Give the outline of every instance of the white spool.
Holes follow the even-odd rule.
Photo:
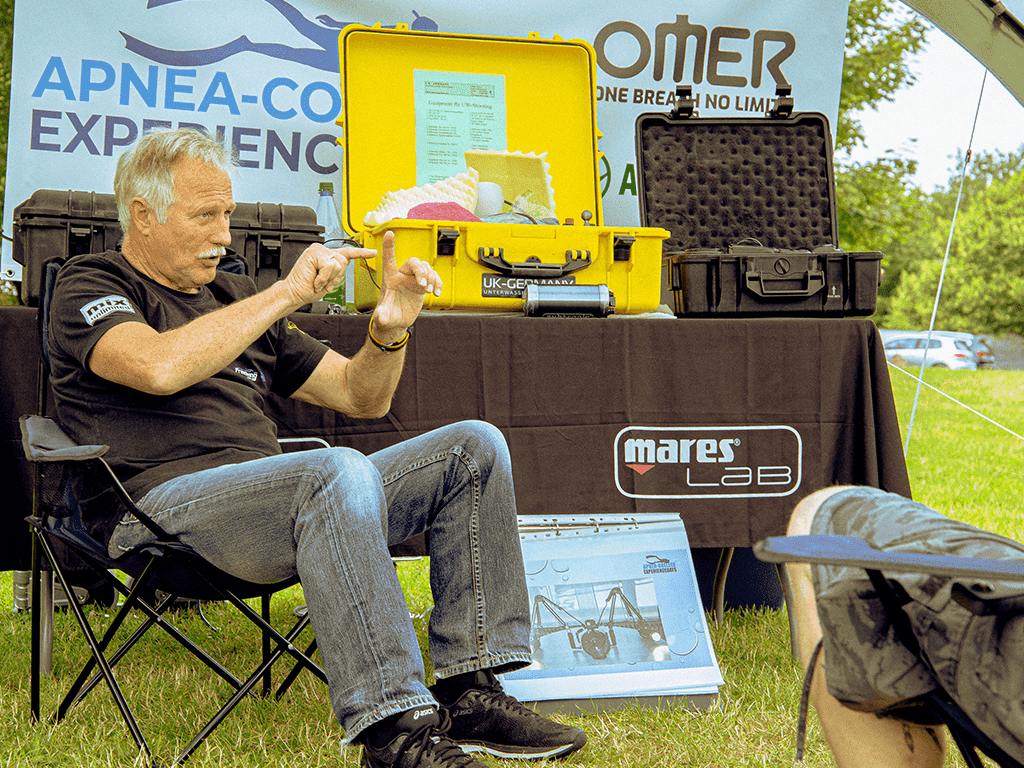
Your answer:
[[[479,217],[483,218],[501,213],[504,204],[503,191],[497,183],[480,181],[478,187],[478,194],[474,213]]]

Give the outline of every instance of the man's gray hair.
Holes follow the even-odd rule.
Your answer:
[[[128,233],[130,222],[129,202],[135,198],[142,198],[153,208],[158,221],[164,224],[168,209],[174,201],[173,190],[175,165],[182,159],[188,157],[208,164],[231,175],[237,167],[237,160],[233,153],[207,134],[192,128],[159,129],[148,132],[119,158],[114,180],[114,190],[120,226],[124,234]]]

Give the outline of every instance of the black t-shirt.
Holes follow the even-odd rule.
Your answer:
[[[213,376],[170,396],[151,395],[105,380],[88,370],[87,358],[98,339],[119,322],[144,322],[161,332],[182,326],[202,315],[256,293],[255,285],[247,277],[223,272],[193,295],[166,288],[138,272],[117,251],[74,257],[61,270],[54,290],[50,320],[51,379],[58,421],[71,438],[81,444],[108,444],[107,459],[131,496],[136,499],[163,482],[184,474],[280,453],[275,423],[264,414],[267,393],[289,396],[305,382],[328,349],[284,319],[277,322],[232,363]],[[90,509],[82,515],[96,537],[107,540],[118,518],[115,510]]]

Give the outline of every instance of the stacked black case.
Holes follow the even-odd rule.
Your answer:
[[[882,253],[876,252],[847,253],[838,249],[832,139],[827,118],[818,112],[792,113],[790,97],[782,90],[771,113],[755,118],[700,118],[687,88],[683,86],[673,113],[642,113],[636,121],[636,145],[642,226],[664,227],[672,234],[664,243],[665,276],[676,316],[869,316],[875,311]]]
[[[114,195],[72,190],[38,190],[14,209],[12,257],[22,266],[21,302],[31,306],[37,306],[46,263],[53,261],[63,262],[72,256],[118,249],[122,234],[118,221]],[[238,257],[244,270],[262,290],[285,276],[304,249],[314,242],[323,242],[323,228],[316,223],[315,211],[310,207],[265,203],[239,203],[231,217],[231,244],[228,255]]]

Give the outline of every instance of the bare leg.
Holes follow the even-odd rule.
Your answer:
[[[823,651],[818,660],[811,690],[811,699],[826,739],[834,755],[838,768],[941,768],[945,755],[945,730],[906,723],[893,719],[881,719],[870,713],[859,712],[844,706],[827,691]],[[809,564],[791,563],[784,566],[783,583],[787,607],[791,615],[791,624],[795,626],[794,653],[804,670],[822,633],[816,609]],[[787,533],[792,536],[809,533],[811,521],[820,504],[841,487],[818,490],[800,502],[794,510]]]

